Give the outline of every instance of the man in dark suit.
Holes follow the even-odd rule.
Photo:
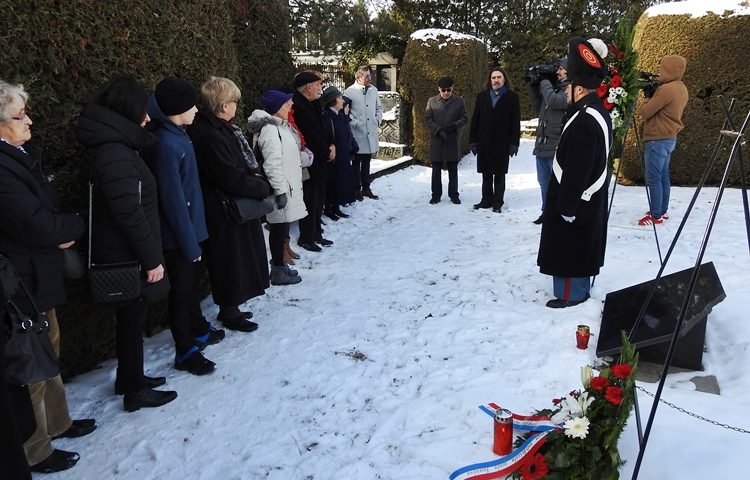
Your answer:
[[[509,79],[504,69],[496,67],[491,70],[489,77],[489,89],[480,92],[477,96],[470,129],[470,149],[477,157],[477,171],[482,174],[482,197],[480,202],[474,205],[474,209],[492,208],[494,213],[500,213],[504,203],[505,175],[508,171],[509,157],[517,155],[520,142],[520,107],[518,95],[510,89]]]

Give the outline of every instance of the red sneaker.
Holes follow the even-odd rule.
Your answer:
[[[662,221],[663,220],[668,220],[669,218],[669,216],[667,212],[666,212],[660,217]],[[645,213],[647,214],[645,215],[651,215],[651,212],[649,211]]]
[[[639,220],[638,220],[637,224],[640,226],[656,225],[664,223],[662,218],[655,218],[653,217],[649,214],[647,214]]]

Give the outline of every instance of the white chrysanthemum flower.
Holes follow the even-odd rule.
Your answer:
[[[617,103],[617,97],[613,95],[611,95],[606,99],[611,103]]]
[[[628,96],[628,95],[627,91],[623,90],[622,94],[621,92],[621,97],[624,98]]]
[[[609,92],[609,96],[611,97],[615,95],[616,89],[614,87],[610,87],[608,91]]]
[[[585,417],[573,418],[565,422],[563,426],[565,435],[571,438],[585,439],[588,434],[588,430],[590,423],[589,418]]]
[[[615,92],[616,94],[621,96],[624,92],[624,90],[622,86],[615,88]]]
[[[611,116],[613,119],[617,119],[620,115],[620,113],[617,109],[613,109],[611,112]],[[589,385],[591,379],[589,377]],[[586,385],[586,388],[588,388],[588,385]],[[593,377],[593,372],[592,375]]]

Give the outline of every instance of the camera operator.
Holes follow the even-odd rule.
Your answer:
[[[541,209],[543,212],[549,183],[552,172],[552,165],[556,149],[559,142],[563,126],[563,119],[567,106],[566,88],[568,84],[567,75],[567,57],[563,57],[557,64],[555,75],[557,81],[553,84],[554,78],[543,78],[538,83],[533,81],[529,84],[529,98],[532,105],[538,112],[538,125],[536,131],[536,143],[533,152],[536,158],[537,179],[541,189],[542,203]],[[542,214],[533,223],[538,225],[542,223]]]
[[[645,124],[643,128],[645,175],[649,195],[650,209],[645,216],[638,221],[638,225],[661,224],[666,219],[670,193],[669,163],[676,144],[676,136],[683,128],[682,115],[688,100],[688,91],[682,80],[686,67],[686,60],[682,56],[670,55],[662,58],[660,62],[659,83],[651,97],[642,106],[640,112]]]

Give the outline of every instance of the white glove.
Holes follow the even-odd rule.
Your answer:
[[[566,222],[571,223],[575,220],[576,217],[574,216],[569,216],[561,215],[561,216]]]

